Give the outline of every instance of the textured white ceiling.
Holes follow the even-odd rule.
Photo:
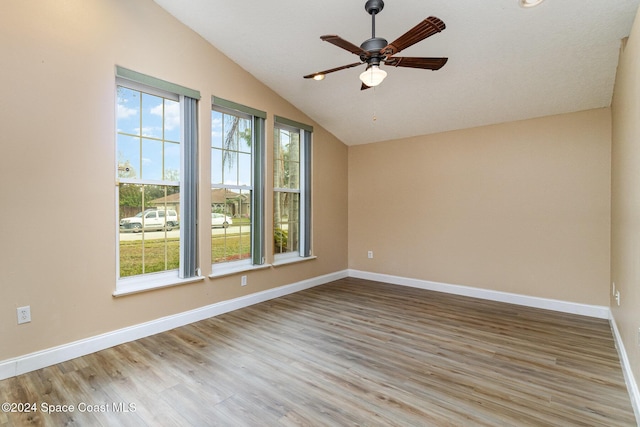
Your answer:
[[[164,9],[198,33],[226,55],[348,145],[359,144],[610,106],[621,39],[628,36],[640,0],[547,0],[537,7],[528,9],[520,7],[517,0],[386,0],[383,11],[376,17],[376,35],[391,42],[427,16],[435,16],[443,20],[447,29],[408,48],[397,56],[449,57],[448,63],[439,71],[384,67],[389,75],[378,88],[361,91],[358,76],[364,69],[364,65],[330,74],[321,82],[301,78],[306,74],[356,62],[359,57],[319,39],[323,34],[336,34],[356,45],[371,37],[371,18],[364,8],[365,0],[327,0],[319,1],[283,0],[154,0]]]

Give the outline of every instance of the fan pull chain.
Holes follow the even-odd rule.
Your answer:
[[[373,120],[374,124],[375,124],[377,120],[376,111],[377,107],[376,98],[376,87],[373,87],[373,98],[374,96],[373,105]]]

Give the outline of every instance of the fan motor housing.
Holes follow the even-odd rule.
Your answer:
[[[376,52],[381,52],[379,51],[388,45],[387,40],[383,38],[379,37],[375,37],[367,40],[362,43],[360,47],[364,50],[371,53]]]

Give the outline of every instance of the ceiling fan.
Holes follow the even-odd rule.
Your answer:
[[[365,4],[365,9],[372,17],[372,37],[362,43],[360,48],[336,35],[322,35],[321,39],[359,56],[360,62],[342,66],[306,75],[303,78],[312,78],[316,80],[323,80],[326,74],[354,67],[366,63],[366,70],[359,75],[362,82],[361,90],[379,85],[388,74],[379,67],[382,63],[390,66],[437,70],[445,65],[449,58],[411,57],[396,57],[395,54],[424,39],[440,32],[446,28],[445,23],[438,18],[431,16],[425,19],[390,44],[383,38],[375,36],[375,17],[384,7],[384,0],[368,0]]]

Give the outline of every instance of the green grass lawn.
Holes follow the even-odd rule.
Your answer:
[[[173,270],[179,268],[179,238],[171,239],[151,239],[143,241],[120,241],[120,277],[127,277],[140,274]],[[232,234],[212,236],[211,241],[212,263],[245,259],[250,257],[250,234]]]
[[[243,234],[229,234],[225,236],[212,236],[211,242],[212,258],[212,263],[238,260],[250,258],[250,233],[245,233]]]

